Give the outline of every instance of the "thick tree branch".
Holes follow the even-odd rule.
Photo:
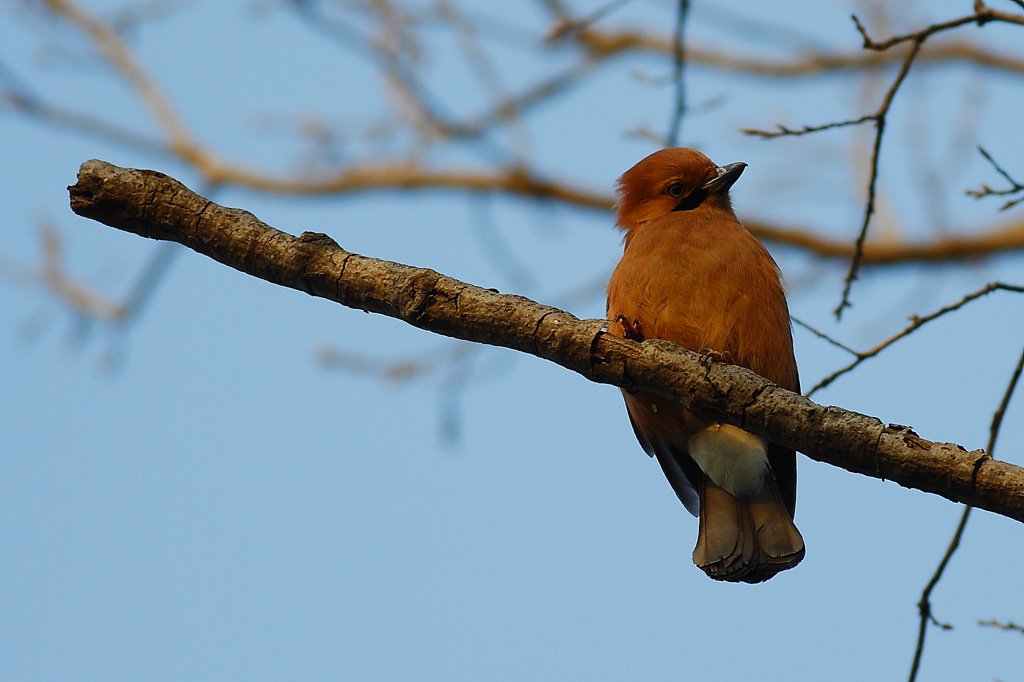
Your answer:
[[[522,351],[564,366],[594,381],[671,397],[703,417],[737,425],[797,449],[816,460],[939,495],[1024,521],[1024,469],[992,459],[980,449],[969,452],[957,445],[925,441],[904,425],[883,425],[878,419],[838,408],[822,406],[781,388],[742,368],[721,364],[704,365],[698,355],[659,339],[637,343],[603,332],[605,321],[578,319],[568,313],[524,298],[470,285],[429,270],[383,261],[344,251],[328,236],[308,232],[297,238],[268,226],[244,210],[225,208],[197,195],[178,182],[158,172],[124,169],[95,159],[82,165],[77,184],[70,187],[72,209],[78,214],[148,238],[175,241],[253,276],[365,311],[384,314],[443,335]]]

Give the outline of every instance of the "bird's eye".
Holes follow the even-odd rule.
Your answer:
[[[678,198],[682,196],[684,191],[683,183],[679,182],[675,182],[669,186],[666,190],[667,195],[673,198]]]

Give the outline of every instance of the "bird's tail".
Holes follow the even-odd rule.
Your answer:
[[[693,553],[694,563],[713,579],[726,581],[756,583],[767,580],[779,572],[793,567],[803,558],[805,550],[802,538],[782,500],[772,475],[769,473],[761,490],[749,500],[739,500],[704,476],[699,488],[700,505],[698,541]]]

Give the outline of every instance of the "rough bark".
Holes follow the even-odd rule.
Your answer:
[[[199,196],[174,179],[154,171],[126,169],[93,159],[82,165],[77,184],[69,188],[74,213],[147,238],[174,241],[250,275],[354,308],[398,318],[422,329],[465,340],[515,349],[556,363],[593,381],[635,390],[640,389],[675,399],[702,417],[736,425],[796,449],[815,459],[858,473],[894,482],[1024,521],[1024,469],[991,458],[981,450],[969,451],[955,444],[930,442],[904,427],[836,407],[819,405],[800,395],[785,390],[740,367],[718,363],[705,364],[698,355],[668,342],[652,339],[639,344],[604,332],[604,320],[580,320],[568,313],[524,298],[474,286],[435,272],[347,252],[326,235],[308,232],[296,237],[266,225],[247,211],[223,207]]]

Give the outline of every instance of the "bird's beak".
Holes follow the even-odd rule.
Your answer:
[[[745,162],[738,162],[727,165],[716,167],[716,176],[700,187],[710,195],[727,191],[739,177],[747,166]]]

